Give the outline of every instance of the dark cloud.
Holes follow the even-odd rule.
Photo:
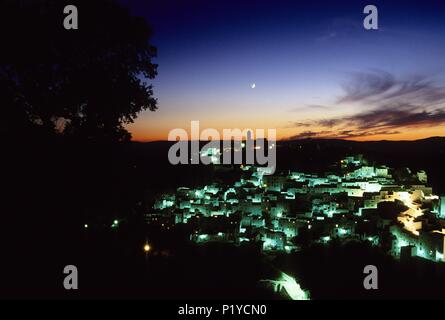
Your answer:
[[[287,128],[291,128],[306,127],[310,127],[314,124],[312,124],[308,122],[289,122],[289,125],[285,127]]]
[[[316,122],[317,124],[322,126],[325,127],[331,128],[336,126],[342,123],[342,119],[328,119],[324,120],[321,120]]]
[[[361,129],[386,128],[408,127],[419,126],[433,126],[445,123],[445,110],[441,109],[433,111],[418,110],[420,111],[413,110],[395,109],[379,109],[361,113],[342,120],[344,125],[356,126]]]
[[[353,138],[364,137],[382,135],[390,135],[399,134],[400,132],[401,131],[391,130],[379,130],[375,131],[371,130],[363,130],[365,131],[359,130],[346,130],[344,131],[339,132],[341,133],[334,134],[334,137],[338,139],[344,139]]]
[[[329,109],[329,107],[327,106],[313,104],[309,104],[309,105],[302,106],[293,108],[288,111],[293,112],[298,112],[302,111],[307,110],[321,109],[321,110],[325,109]]]
[[[441,125],[445,123],[445,108],[438,108],[431,110],[427,110],[419,106],[407,105],[391,106],[386,106],[372,110],[363,112],[347,117],[325,120],[313,121],[312,124],[326,128],[335,128],[339,131],[343,131],[344,132],[350,128],[356,128],[360,130],[384,130],[411,127],[420,127]]]
[[[292,140],[300,139],[315,138],[324,138],[325,136],[329,136],[331,133],[331,131],[323,131],[319,132],[311,131],[305,131],[293,136],[292,136],[287,139]]]
[[[338,99],[338,103],[361,102],[374,105],[385,104],[398,104],[400,105],[413,103],[426,105],[444,102],[445,98],[445,87],[435,85],[433,81],[424,76],[413,76],[402,79],[397,78],[388,72],[377,70],[365,73],[353,73],[348,81],[342,85],[345,92],[343,96]]]
[[[381,71],[380,72],[362,73],[353,73],[351,79],[342,85],[345,93],[338,101],[339,103],[360,101],[371,97],[375,97],[383,94],[396,85],[396,81],[394,77],[390,73]]]
[[[323,127],[320,132],[306,131],[300,134],[304,137],[312,133],[312,137],[345,138],[352,138],[365,136],[395,134],[402,128],[430,127],[445,124],[445,86],[439,86],[425,77],[413,77],[406,79],[398,79],[390,73],[382,71],[374,71],[367,73],[355,73],[348,83],[344,84],[345,93],[337,102],[342,103],[352,103],[365,105],[366,110],[344,117],[300,122],[299,127],[309,127],[314,126],[318,128]]]
[[[349,138],[355,137],[358,133],[358,136],[381,134],[394,134],[395,130],[402,128],[412,127],[427,127],[445,124],[445,110],[439,109],[432,111],[421,110],[421,108],[415,109],[406,109],[403,105],[399,108],[383,108],[360,113],[349,117],[335,119],[315,121],[311,124],[325,128],[329,128],[334,135]]]
[[[399,131],[389,130],[366,131],[358,130],[345,130],[340,132],[331,130],[324,130],[320,131],[305,131],[299,134],[292,136],[287,139],[291,140],[306,139],[310,138],[325,139],[349,139],[353,138],[366,137],[380,135],[391,135],[400,133]]]

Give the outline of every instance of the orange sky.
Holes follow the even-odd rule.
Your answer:
[[[151,121],[137,122],[126,127],[131,133],[134,141],[162,141],[167,140],[169,131],[176,128],[183,128],[190,134],[190,123],[191,119],[188,121],[180,121],[176,120],[170,122],[166,120],[160,122],[154,119]],[[277,136],[277,140],[287,139],[304,131],[300,128],[288,128],[286,121],[281,121],[281,125],[267,125],[267,119],[264,120],[259,122],[249,121],[244,122],[244,126],[242,120],[229,120],[223,124],[218,124],[216,120],[212,121],[210,120],[200,122],[200,131],[209,128],[215,128],[222,136],[223,128],[231,129],[233,128],[246,129],[253,129],[251,130],[262,129],[276,129]],[[427,138],[437,136],[445,136],[445,125],[440,126],[433,126],[398,128],[396,129],[401,133],[385,135],[373,135],[361,137],[347,138],[347,140],[364,141],[387,140],[414,140]],[[319,132],[323,131],[323,128],[317,127],[311,127],[311,131]]]

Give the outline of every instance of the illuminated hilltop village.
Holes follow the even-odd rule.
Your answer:
[[[240,180],[233,185],[213,184],[196,189],[181,187],[171,194],[165,194],[157,200],[151,212],[146,215],[147,222],[169,229],[178,224],[187,224],[190,231],[190,238],[197,243],[204,243],[213,241],[228,242],[238,245],[246,242],[259,244],[264,252],[291,252],[311,243],[327,243],[335,239],[342,241],[367,241],[398,258],[416,256],[439,262],[444,260],[445,212],[445,198],[433,195],[432,188],[427,185],[427,174],[423,171],[414,173],[407,169],[392,169],[385,166],[370,166],[362,156],[346,158],[339,163],[335,173],[328,173],[322,176],[300,172],[277,173],[265,176],[265,168],[241,165],[242,173]]]

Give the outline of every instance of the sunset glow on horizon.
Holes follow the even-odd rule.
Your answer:
[[[340,4],[321,1],[305,4],[283,0],[273,4],[229,1],[218,3],[198,0],[185,4],[175,4],[174,9],[164,4],[144,4],[139,1],[126,1],[135,14],[142,15],[152,24],[155,31],[153,42],[158,49],[158,76],[152,81],[159,108],[156,112],[147,111],[140,114],[135,122],[127,126],[135,141],[167,140],[169,131],[176,128],[189,129],[191,120],[199,120],[203,128],[218,129],[277,129],[277,139],[331,138],[362,141],[375,140],[413,140],[445,135],[445,67],[442,60],[445,55],[445,13],[436,1],[420,7],[414,1],[392,2],[375,1],[380,13],[379,30],[365,30],[362,25],[364,1],[344,1]]]
[[[320,139],[337,139],[357,141],[378,141],[382,140],[403,141],[411,141],[429,138],[432,137],[445,137],[445,126],[437,128],[423,128],[420,130],[413,129],[403,133],[388,135],[377,135],[353,138],[335,137],[336,136],[328,137],[317,137]],[[148,129],[147,131],[138,131],[136,130],[132,131],[132,140],[138,142],[144,142],[167,141],[169,130],[162,130],[157,131]],[[292,139],[292,133],[288,133],[289,130],[277,128],[277,140],[280,141]],[[182,127],[190,134],[190,130],[189,129],[190,125]],[[255,130],[255,127],[248,127],[244,128],[238,128],[242,130],[247,129]],[[223,135],[223,129],[217,129],[221,136]],[[299,138],[300,139],[307,139],[311,137]],[[236,129],[234,128],[225,128],[228,129]],[[268,128],[265,128],[266,133]]]

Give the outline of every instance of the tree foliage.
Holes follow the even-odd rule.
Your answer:
[[[130,135],[123,126],[134,121],[139,112],[147,109],[154,111],[157,107],[157,102],[153,95],[153,87],[147,82],[157,75],[157,65],[152,62],[157,50],[150,43],[152,30],[143,18],[133,16],[123,7],[111,0],[74,0],[68,3],[77,6],[79,15],[79,28],[75,30],[66,30],[63,25],[64,17],[63,8],[67,3],[55,0],[35,0],[25,1],[7,0],[0,3],[0,25],[2,44],[0,67],[0,103],[4,117],[0,127],[3,134],[14,136],[36,132],[43,132],[47,134],[60,134],[82,139],[101,140],[128,140]]]

